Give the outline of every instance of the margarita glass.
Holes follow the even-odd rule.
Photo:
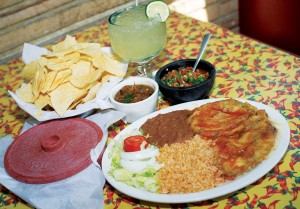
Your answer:
[[[139,75],[143,76],[147,76],[152,73],[150,61],[158,55],[163,49],[165,45],[166,41],[166,23],[161,21],[159,18],[148,18],[145,13],[146,7],[145,5],[140,5],[138,6],[133,6],[116,12],[111,15],[108,20],[109,24],[109,34],[110,38],[111,46],[114,52],[120,57],[127,62],[132,62],[138,64],[138,71]]]

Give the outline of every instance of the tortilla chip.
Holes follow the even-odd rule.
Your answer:
[[[95,98],[99,90],[102,85],[102,83],[98,82],[96,82],[89,90],[87,95],[82,99],[83,104],[84,103],[91,100]]]
[[[69,53],[71,54],[66,54],[65,56],[60,59],[62,59],[66,61],[66,66],[69,67],[78,62],[80,58],[80,53],[75,51],[76,52]]]
[[[88,91],[84,92],[76,98],[74,102],[70,105],[69,109],[76,109],[77,105],[82,103],[82,99],[88,94]]]
[[[38,68],[36,73],[35,74],[34,78],[32,80],[32,91],[35,98],[36,99],[38,97],[44,83],[43,83],[45,79],[45,74],[43,68]]]
[[[47,94],[40,94],[38,98],[35,100],[34,104],[36,105],[37,109],[41,110],[46,106],[49,104],[50,100],[50,96]]]
[[[29,103],[33,103],[35,100],[35,96],[33,94],[32,88],[32,84],[30,83],[26,84],[24,84],[19,88],[17,92],[17,96],[21,98],[24,101]]]
[[[121,63],[116,60],[105,53],[99,54],[101,53],[97,54],[96,54],[93,59],[93,65],[98,68],[108,72],[118,77],[124,77],[126,73],[122,68],[122,67]]]
[[[103,72],[104,71],[97,69],[99,70],[94,70],[89,73],[88,75],[83,76],[79,76],[73,75],[75,76],[70,77],[70,82],[75,86],[78,88],[83,88],[97,80],[98,80]]]
[[[25,82],[29,82],[33,79],[35,74],[39,67],[41,67],[38,61],[39,60],[35,60],[31,62],[27,64],[26,64],[22,71],[21,75],[23,78]]]
[[[81,76],[85,76],[89,74],[91,70],[91,63],[89,62],[84,61],[80,61],[70,67],[72,71],[72,76],[78,77]]]
[[[52,104],[55,111],[61,116],[63,116],[75,99],[79,96],[84,92],[84,89],[81,89],[77,88],[68,82],[67,83],[63,83],[50,93],[51,103]]]
[[[76,38],[71,36],[67,35],[64,41],[58,43],[52,46],[52,51],[54,52],[58,52],[59,50],[59,52],[67,50],[73,46],[77,44]]]
[[[46,93],[49,91],[50,91],[51,87],[52,86],[57,75],[58,71],[49,71],[51,72],[47,73],[45,83],[42,90],[40,91],[45,94]]]
[[[48,88],[48,91],[52,91],[54,90],[61,84],[68,80],[68,79],[71,74],[71,70],[69,69],[64,70],[58,71],[56,77],[55,75],[55,79],[52,84],[50,88],[49,90]]]

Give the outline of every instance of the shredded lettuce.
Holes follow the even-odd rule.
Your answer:
[[[111,169],[108,173],[116,180],[122,182],[133,187],[146,190],[152,192],[156,192],[159,187],[159,185],[157,179],[157,172],[163,165],[158,163],[156,160],[154,164],[149,165],[137,173],[126,169],[122,167],[120,163],[121,157],[121,152],[123,152],[123,141],[126,137],[125,138],[117,140],[113,146],[109,154],[109,158],[111,158],[112,159],[111,164]],[[153,150],[153,144],[148,146],[149,148],[150,146]],[[159,148],[155,147],[154,148],[158,149]]]

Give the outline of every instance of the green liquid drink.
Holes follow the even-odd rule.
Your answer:
[[[155,18],[151,19],[148,18],[145,13],[145,6],[133,6],[120,11],[118,11],[111,15],[109,19],[109,32],[111,44],[113,51],[119,56],[127,62],[144,63],[148,62],[159,54],[163,49],[166,42],[166,26],[165,22],[162,22]]]

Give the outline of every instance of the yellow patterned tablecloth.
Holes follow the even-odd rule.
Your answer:
[[[173,60],[196,57],[202,40],[205,33],[210,33],[212,37],[203,58],[215,65],[217,72],[215,83],[209,98],[239,98],[251,100],[263,103],[279,111],[287,120],[291,130],[290,134],[291,139],[287,153],[277,166],[266,175],[254,183],[233,193],[214,199],[196,203],[171,205],[152,203],[138,200],[119,193],[116,189],[106,184],[103,190],[105,209],[122,208],[149,208],[153,209],[164,208],[228,208],[272,208],[283,209],[300,208],[300,103],[300,90],[299,86],[300,74],[300,58],[235,33],[215,25],[198,21],[172,12],[167,22],[168,39],[165,49],[153,62],[157,69]],[[20,72],[24,65],[20,57],[0,65],[0,109],[0,137],[7,135],[17,136],[24,122],[28,115],[18,107],[8,93],[8,89],[14,91],[21,85]],[[110,46],[108,34],[107,22],[103,21],[98,25],[93,26],[81,32],[74,34],[79,42],[97,42],[105,46]],[[0,208],[30,208],[32,207],[0,185]],[[121,122],[117,122],[109,128],[109,141],[119,132],[127,126]],[[158,110],[169,105],[161,99],[159,99]],[[134,67],[130,66],[130,73]]]

